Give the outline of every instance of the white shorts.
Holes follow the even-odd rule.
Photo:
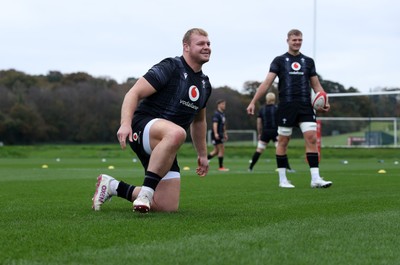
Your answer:
[[[161,181],[165,180],[174,179],[180,179],[180,173],[175,171],[169,171],[161,180]]]
[[[302,133],[309,131],[316,131],[317,127],[317,126],[316,122],[303,122],[299,124],[301,129]],[[291,136],[292,134],[293,128],[291,127],[283,127],[279,126],[278,129],[278,134],[284,136]]]
[[[148,122],[144,129],[143,135],[142,140],[143,138],[143,149],[144,149],[146,153],[150,155],[152,151],[150,144],[150,138],[149,133],[150,135],[150,129],[153,124],[158,120],[160,119],[156,118]]]

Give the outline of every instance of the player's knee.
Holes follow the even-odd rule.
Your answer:
[[[276,148],[276,152],[279,153],[286,153],[287,149],[287,146],[289,145],[285,144],[278,144]]]
[[[317,143],[317,139],[315,135],[309,134],[310,135],[305,135],[305,137],[304,137],[306,142],[310,145],[315,145]]]
[[[289,142],[290,138],[289,136],[285,136],[281,135],[278,137],[277,146],[283,147],[287,147]]]
[[[177,127],[172,129],[168,129],[168,133],[167,136],[169,141],[171,145],[175,146],[179,146],[183,144],[186,139],[186,131],[182,128],[178,126]]]
[[[303,134],[305,140],[307,144],[311,145],[315,145],[317,142],[316,131],[312,130],[308,130],[310,131],[305,131]]]

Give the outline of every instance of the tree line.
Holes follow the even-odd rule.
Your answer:
[[[0,71],[0,142],[7,144],[60,143],[99,143],[116,142],[116,133],[119,127],[121,104],[126,93],[138,79],[130,78],[121,84],[112,79],[104,78],[96,78],[84,72],[65,74],[58,71],[51,71],[46,75],[29,75],[19,71],[13,69]],[[216,108],[216,101],[221,98],[226,100],[227,104],[226,112],[228,129],[256,129],[256,117],[249,117],[246,112],[246,108],[260,83],[256,81],[246,81],[243,86],[243,91],[238,91],[226,86],[214,88],[207,109],[207,115],[208,127],[211,128],[211,117]],[[374,96],[370,97],[346,97],[339,100],[331,98],[332,111],[323,115],[337,117],[389,117],[398,116],[399,112],[396,95],[385,97]],[[359,92],[354,88],[346,89],[338,83],[324,80],[320,77],[322,85],[328,93],[342,93]],[[348,125],[344,128],[337,128],[337,124],[324,126],[323,133],[327,134],[333,129],[338,129],[342,132],[349,132],[359,130],[360,123],[353,127]],[[270,89],[277,93],[276,84]],[[258,104],[265,103],[263,98]]]

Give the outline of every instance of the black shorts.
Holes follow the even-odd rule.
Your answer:
[[[223,144],[224,142],[224,138],[217,139],[216,140],[214,135],[212,132],[211,137],[211,141],[213,145]]]
[[[262,141],[268,143],[271,141],[276,142],[278,134],[277,129],[270,129],[262,132],[260,139]]]
[[[299,123],[306,122],[316,122],[316,116],[311,104],[306,102],[283,102],[279,103],[278,110],[278,126],[285,127],[298,127]]]
[[[130,146],[132,149],[136,154],[141,162],[146,172],[146,170],[147,170],[150,158],[151,155],[147,154],[148,153],[144,150],[143,141],[143,133],[146,126],[150,121],[154,119],[154,117],[135,117],[132,123],[133,141],[131,142],[129,141]],[[170,171],[180,172],[180,169],[177,160],[177,156],[175,156],[175,158],[171,167]]]

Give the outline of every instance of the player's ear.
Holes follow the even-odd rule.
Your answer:
[[[183,50],[186,52],[190,51],[189,50],[189,44],[187,43],[183,43]]]

